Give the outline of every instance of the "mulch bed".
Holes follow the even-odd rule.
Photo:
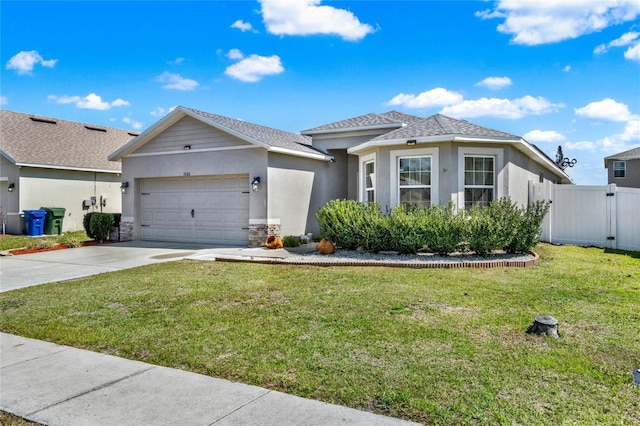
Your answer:
[[[70,248],[69,244],[57,244],[52,247],[43,248],[41,247],[24,248],[9,250],[9,254],[13,255],[17,255],[30,254],[50,251],[61,250]],[[119,241],[114,241],[108,240],[101,243],[101,242],[95,240],[91,240],[80,243],[82,247],[109,244],[116,243]]]

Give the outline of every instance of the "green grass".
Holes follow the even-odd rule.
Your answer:
[[[62,235],[42,236],[9,235],[0,238],[0,251],[29,247],[51,247],[57,244],[66,243],[74,245],[89,240],[84,231],[77,231],[73,232],[68,232]]]
[[[640,424],[640,387],[634,385],[631,371],[640,366],[640,260],[632,253],[606,253],[603,249],[540,245],[536,248],[542,259],[538,267],[522,269],[424,269],[281,266],[184,260],[142,267],[59,284],[31,288],[0,294],[0,327],[2,331],[261,386],[303,396],[430,424]],[[560,321],[560,340],[523,333],[536,315],[553,315]]]

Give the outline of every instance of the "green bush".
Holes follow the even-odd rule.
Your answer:
[[[425,247],[428,243],[426,229],[429,223],[428,211],[423,209],[411,208],[407,209],[404,205],[398,205],[391,210],[389,224],[390,248],[403,254],[414,254]]]
[[[347,250],[361,249],[372,252],[392,250],[405,254],[414,254],[426,248],[439,255],[445,256],[455,252],[472,251],[482,256],[487,256],[494,250],[502,249],[511,253],[527,253],[539,240],[541,223],[549,208],[549,204],[545,202],[538,202],[526,208],[518,208],[516,204],[507,198],[495,200],[486,208],[474,207],[468,211],[456,211],[455,206],[451,201],[446,206],[436,205],[427,209],[409,208],[403,205],[395,206],[388,215],[381,214],[379,203],[359,203],[353,200],[332,200],[316,213],[322,237]]]
[[[284,236],[282,239],[283,246],[286,247],[297,247],[301,245],[300,237],[288,235],[289,236]]]
[[[85,232],[89,238],[94,239],[96,239],[95,235],[91,232],[90,224],[91,218],[95,213],[96,212],[88,212],[90,213],[86,213],[83,217],[83,225]]]
[[[457,251],[464,251],[464,244],[466,220],[466,215],[464,211],[456,213],[454,204],[450,201],[447,206],[439,205],[432,206],[429,210],[429,220],[425,230],[427,245],[429,249],[439,255],[445,256]]]
[[[114,223],[114,219],[113,214],[107,213],[93,213],[90,219],[89,227],[92,235],[94,235],[94,239],[102,242],[108,239],[111,229]]]
[[[539,241],[541,230],[541,224],[549,210],[550,204],[546,201],[539,200],[523,209],[517,228],[517,232],[510,242],[503,249],[509,253],[528,253]]]

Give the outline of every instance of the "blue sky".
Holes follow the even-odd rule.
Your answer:
[[[579,162],[567,172],[577,184],[607,184],[603,157],[640,145],[640,1],[630,0],[369,1],[274,0],[242,1],[34,2],[3,0],[0,4],[1,105],[5,109],[140,131],[147,128],[178,104],[293,132],[371,112],[397,110],[421,116],[440,113],[525,137],[555,159],[557,145],[562,145],[565,155]]]

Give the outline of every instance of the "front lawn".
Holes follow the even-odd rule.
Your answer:
[[[257,385],[297,395],[430,424],[547,424],[640,423],[640,387],[633,384],[632,370],[640,367],[640,260],[636,253],[608,253],[598,248],[560,247],[542,244],[535,248],[541,256],[540,266],[523,269],[423,269],[284,266],[186,260],[152,265],[59,284],[34,287],[0,294],[0,329],[6,332]],[[536,315],[553,315],[560,321],[560,340],[523,333]]]

